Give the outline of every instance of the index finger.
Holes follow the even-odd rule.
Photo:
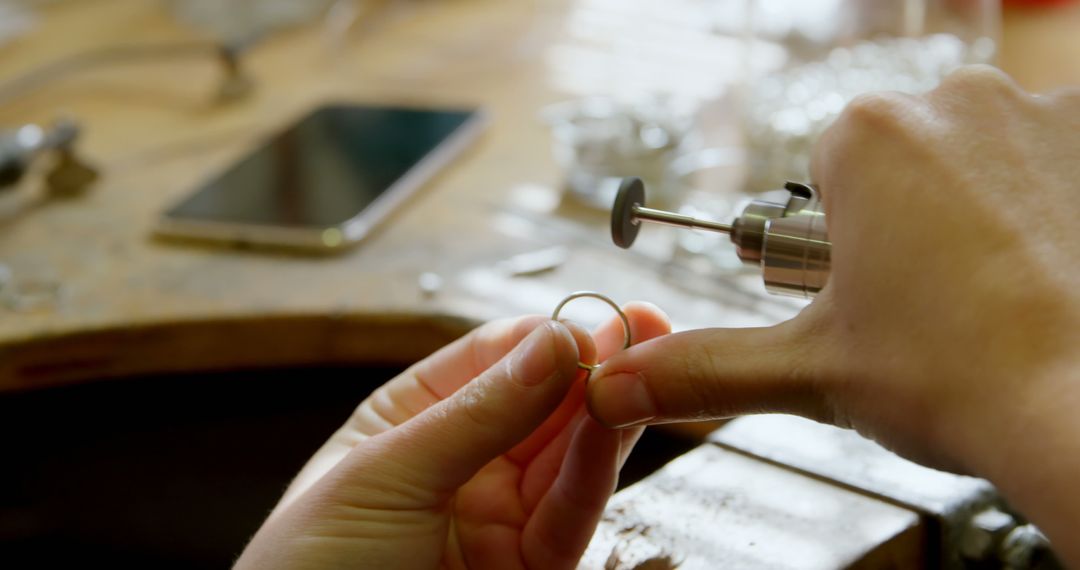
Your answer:
[[[409,369],[401,376],[412,376],[418,379],[440,400],[450,396],[465,384],[492,366],[515,347],[531,332],[549,318],[539,315],[492,321],[481,326],[426,358]],[[586,343],[578,348],[588,352],[590,348]],[[581,354],[582,359],[593,358],[593,354]]]

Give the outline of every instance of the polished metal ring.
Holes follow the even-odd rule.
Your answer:
[[[630,323],[628,317],[616,303],[608,297],[602,294],[591,291],[578,291],[569,295],[558,304],[552,314],[552,320],[558,321],[559,314],[567,303],[578,298],[589,297],[601,300],[613,308],[618,315],[622,323],[624,331],[624,350],[630,347],[632,343]],[[590,373],[598,367],[598,364],[591,365],[579,361],[577,364],[578,367]]]

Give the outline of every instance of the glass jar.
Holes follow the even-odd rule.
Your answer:
[[[785,180],[809,181],[809,164],[812,145],[852,98],[865,92],[882,91],[921,93],[933,89],[945,75],[963,64],[994,63],[1000,28],[1000,6],[998,0],[748,0],[750,8],[747,20],[750,61],[755,62],[737,96],[747,160],[746,192],[756,192],[780,187]]]
[[[737,167],[723,166],[705,180],[696,172],[681,183],[679,213],[727,222],[740,213],[741,205],[759,193],[780,189],[786,181],[810,182],[809,168],[813,144],[856,95],[876,91],[924,92],[933,89],[945,75],[963,64],[994,62],[1000,30],[1000,7],[997,0],[740,0],[711,0],[728,8],[726,12],[743,30],[743,71],[724,103],[738,126],[742,157]],[[715,273],[729,273],[740,269],[726,235],[681,231],[677,235],[674,256]]]

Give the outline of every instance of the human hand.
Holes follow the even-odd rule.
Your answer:
[[[623,347],[623,328],[618,318],[605,324],[592,337],[577,325],[557,323],[539,316],[488,323],[419,363],[374,392],[310,460],[237,562],[236,568],[573,568],[587,545],[616,482],[618,472],[642,430],[608,431],[584,412],[584,374],[575,363],[602,360]],[[651,305],[636,303],[624,307],[635,342],[670,332],[667,317]]]
[[[906,456],[933,466],[988,477],[1059,545],[1074,543],[1071,524],[1080,514],[1071,483],[1080,472],[1080,420],[1072,419],[1080,402],[1080,168],[1080,94],[1073,92],[1041,97],[1028,96],[998,70],[976,66],[956,72],[926,96],[875,94],[856,99],[817,144],[813,177],[823,194],[833,248],[830,281],[817,298],[795,318],[772,328],[699,330],[663,337],[614,356],[593,374],[587,390],[594,417],[611,426],[723,417],[760,412],[788,412],[855,429]],[[1072,562],[1080,565],[1080,552],[1072,551]]]

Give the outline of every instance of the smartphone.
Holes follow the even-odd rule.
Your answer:
[[[272,246],[328,251],[340,250],[362,241],[398,205],[464,149],[480,131],[482,116],[477,110],[462,110],[336,105],[319,108],[276,136],[218,175],[211,177],[190,195],[163,213],[154,231],[158,236],[217,240],[239,245]]]

